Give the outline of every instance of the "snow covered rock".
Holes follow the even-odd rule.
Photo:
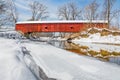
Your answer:
[[[25,37],[23,35],[16,31],[3,31],[1,32],[0,33],[0,37],[3,37],[11,39],[24,39]]]

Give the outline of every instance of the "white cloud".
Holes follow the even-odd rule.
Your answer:
[[[15,1],[15,5],[19,8],[21,8],[25,10],[30,10],[29,7],[23,4],[16,2]]]

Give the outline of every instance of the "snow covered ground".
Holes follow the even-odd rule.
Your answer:
[[[118,65],[112,64],[105,62],[100,61],[89,57],[81,56],[78,55],[71,52],[66,51],[52,46],[51,45],[41,44],[37,43],[39,42],[33,43],[35,42],[31,43],[31,42],[29,43],[25,43],[21,44],[23,45],[29,50],[31,55],[32,55],[34,60],[35,60],[36,64],[40,66],[47,75],[47,76],[58,79],[59,80],[120,80],[120,75],[119,77],[120,71],[120,67]]]
[[[88,42],[97,43],[103,43],[116,44],[120,44],[120,34],[119,36],[120,32],[120,31],[115,31],[107,29],[102,28],[104,29],[94,28],[90,28],[86,31],[80,33],[83,34],[88,35],[88,37],[86,38],[82,38],[84,37],[79,36],[79,40],[78,38],[76,38],[72,41],[78,43],[84,42]]]
[[[12,40],[0,38],[0,80],[36,80],[36,78],[33,74],[29,69],[25,62],[25,58],[26,59],[21,51],[20,45],[19,47],[17,40],[16,42],[16,40]]]
[[[26,37],[23,37],[20,33],[13,30],[5,31],[2,30],[0,33],[0,37],[2,37],[12,39],[24,39]]]
[[[115,36],[111,35],[105,36],[101,36],[100,33],[95,33],[97,34],[92,34],[87,38],[74,39],[73,42],[79,43],[84,42],[88,42],[101,43],[107,43],[116,44],[120,44],[120,36]]]

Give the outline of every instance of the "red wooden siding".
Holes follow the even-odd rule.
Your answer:
[[[16,24],[16,30],[18,31],[22,31],[23,33],[34,32],[78,32],[84,29],[85,27],[86,29],[88,24],[89,26],[89,23],[23,23],[25,24],[20,23],[18,24]],[[93,28],[94,27],[97,27],[102,28],[107,26],[107,23],[92,23]]]

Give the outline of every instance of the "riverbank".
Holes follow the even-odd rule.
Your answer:
[[[109,44],[115,44],[120,45],[120,31],[117,31],[105,29],[91,28],[85,31],[80,33],[80,35],[73,40],[71,41],[76,43],[87,42],[94,43]]]

